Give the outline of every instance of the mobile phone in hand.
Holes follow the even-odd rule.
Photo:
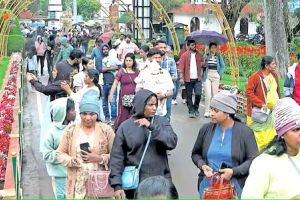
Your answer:
[[[231,169],[232,167],[224,162],[222,162],[220,166],[220,169],[224,169],[229,168]]]
[[[80,145],[80,149],[89,153],[90,153],[89,147],[90,147],[89,143],[87,142],[85,143],[81,143]]]

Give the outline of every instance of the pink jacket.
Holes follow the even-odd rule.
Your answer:
[[[36,40],[35,45],[37,53],[37,56],[44,56],[45,51],[46,49],[45,50],[45,46],[44,42],[40,43],[37,41]]]

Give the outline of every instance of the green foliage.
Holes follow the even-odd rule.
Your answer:
[[[5,78],[6,73],[9,63],[9,57],[3,57],[0,61],[0,90],[2,87],[4,78]]]
[[[125,23],[123,24],[131,23],[133,20],[131,16],[126,12],[122,13],[118,20],[118,23]]]
[[[20,25],[19,26],[19,21],[16,19],[14,23],[15,24],[13,28],[11,28],[10,33],[8,39],[8,55],[11,55],[12,52],[21,52],[24,44],[25,39],[24,38],[21,32]]]
[[[94,18],[94,15],[98,13],[101,7],[99,0],[79,0],[78,3],[78,13],[83,16],[83,17],[85,20],[89,20]]]
[[[290,51],[297,54],[298,53],[300,53],[300,36],[298,37],[293,38],[293,39],[290,45]]]

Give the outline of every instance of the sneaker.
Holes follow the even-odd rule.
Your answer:
[[[207,112],[205,112],[204,117],[206,118],[210,118],[210,114]]]
[[[172,100],[172,105],[177,105],[179,103],[175,100]]]
[[[184,104],[186,104],[186,99],[183,99],[182,102]]]
[[[197,109],[194,114],[195,114],[196,117],[199,117],[200,115],[199,111]]]
[[[196,117],[194,112],[189,112],[189,118],[195,118]]]

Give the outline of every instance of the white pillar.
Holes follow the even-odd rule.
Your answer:
[[[73,22],[76,23],[77,23],[77,0],[73,0]]]

